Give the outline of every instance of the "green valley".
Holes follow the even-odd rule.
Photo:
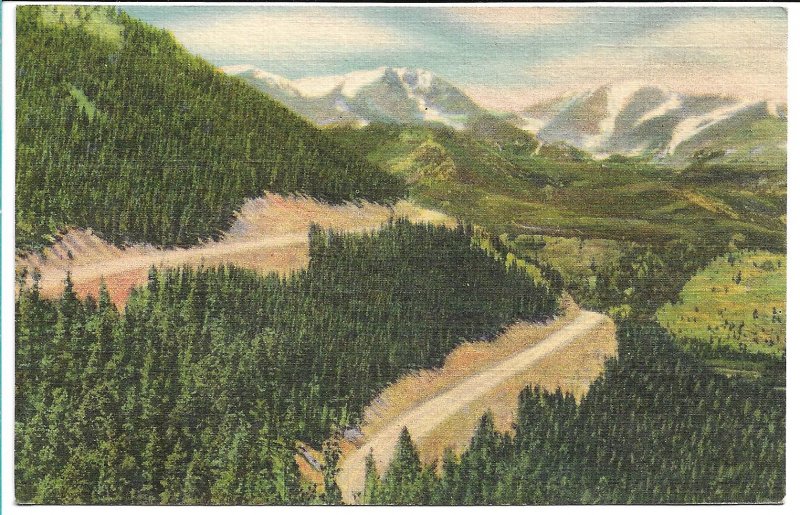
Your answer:
[[[695,242],[712,240],[726,243],[735,234],[745,235],[747,245],[775,249],[784,248],[785,225],[779,220],[786,207],[784,170],[705,166],[676,170],[657,166],[641,160],[612,157],[604,161],[591,160],[567,151],[539,145],[532,137],[522,132],[491,139],[477,131],[457,132],[447,128],[390,126],[373,124],[362,129],[330,129],[338,138],[353,148],[365,150],[370,161],[411,180],[411,197],[424,204],[485,226],[497,233],[579,237],[585,239],[607,239],[659,244],[678,239]]]
[[[760,251],[730,252],[714,260],[687,283],[681,292],[678,302],[666,304],[657,312],[658,321],[675,336],[677,340],[695,352],[708,356],[712,364],[724,372],[763,373],[765,364],[769,365],[769,357],[785,365],[786,341],[785,333],[786,321],[786,256]]]

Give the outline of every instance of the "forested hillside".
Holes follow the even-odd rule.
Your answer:
[[[717,376],[698,360],[680,351],[667,333],[655,324],[623,324],[618,331],[619,357],[608,362],[604,375],[594,383],[580,405],[571,395],[528,388],[521,392],[515,434],[498,434],[488,413],[482,420],[467,451],[459,457],[446,454],[440,477],[421,465],[409,436],[401,437],[394,459],[383,479],[377,476],[373,463],[366,463],[366,485],[362,501],[375,504],[586,504],[728,503],[780,502],[785,494],[785,392],[767,385]]]
[[[786,440],[785,358],[765,363],[759,378],[720,375],[707,361],[709,352],[685,348],[655,322],[655,310],[679,296],[684,284],[727,247],[711,240],[701,247],[679,241],[662,246],[629,245],[605,265],[595,267],[592,284],[575,283],[573,278],[565,277],[565,285],[583,305],[613,314],[620,324],[617,334],[618,358],[608,362],[604,373],[580,402],[561,392],[545,392],[535,387],[522,392],[515,430],[509,434],[498,434],[488,414],[476,431],[470,448],[460,457],[447,453],[440,473],[420,462],[409,435],[400,438],[394,461],[380,478],[371,462],[366,464],[366,488],[360,501],[373,504],[521,504],[779,502],[785,494]],[[501,254],[509,247],[496,239],[494,244]],[[527,257],[521,246],[512,244],[510,250]],[[536,240],[528,242],[534,250]]]
[[[236,504],[309,502],[312,497],[301,486],[293,456],[293,443],[298,437],[319,446],[337,428],[357,421],[362,410],[380,389],[411,369],[436,366],[459,341],[489,337],[515,319],[542,319],[555,313],[558,293],[531,281],[525,271],[495,259],[475,243],[471,229],[415,225],[401,219],[372,234],[346,235],[312,229],[310,236],[311,259],[308,269],[288,277],[266,276],[231,267],[213,269],[152,271],[147,286],[134,291],[123,313],[118,312],[103,289],[99,299],[78,300],[69,280],[59,301],[41,299],[37,286],[22,288],[16,304],[16,495],[19,502],[50,503],[219,503]]]
[[[149,27],[113,7],[22,6],[17,9],[17,164],[16,187],[17,246],[26,250],[45,244],[64,226],[91,227],[113,243],[146,242],[162,245],[189,245],[217,235],[230,224],[234,212],[248,198],[260,196],[265,189],[276,192],[299,192],[331,202],[356,199],[390,201],[405,193],[404,181],[382,172],[352,151],[345,151],[327,135],[239,79],[229,77],[182,48],[168,32]]]

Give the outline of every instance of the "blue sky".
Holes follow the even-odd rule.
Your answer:
[[[744,97],[786,100],[786,14],[780,7],[624,7],[410,6],[141,6],[124,7],[129,13],[152,24],[172,31],[181,44],[219,66],[248,64],[291,78],[337,74],[383,66],[425,67],[456,84],[486,104],[499,108],[513,108],[568,91],[581,90],[607,83],[632,81],[658,84],[678,91],[723,93]]]

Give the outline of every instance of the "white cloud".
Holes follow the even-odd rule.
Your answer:
[[[211,20],[206,19],[188,21],[172,29],[177,39],[191,51],[203,54],[223,54],[241,58],[289,56],[302,60],[307,54],[337,54],[372,51],[387,48],[409,48],[413,46],[402,34],[391,28],[368,22],[358,17],[335,12],[330,9],[288,9],[290,10],[230,15]]]
[[[512,35],[522,33],[528,33],[550,27],[554,28],[566,24],[574,22],[580,13],[580,9],[560,7],[536,7],[504,5],[500,6],[455,7],[445,10],[454,20],[470,24],[491,32]]]
[[[579,54],[550,60],[531,69],[529,74],[536,83],[549,85],[552,90],[580,89],[610,83],[633,80],[654,84],[681,91],[700,93],[721,93],[743,98],[786,100],[786,63],[787,27],[784,19],[740,18],[697,19],[656,31],[645,37],[640,37],[625,44],[595,46]]]

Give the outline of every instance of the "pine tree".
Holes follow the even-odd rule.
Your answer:
[[[414,504],[418,502],[418,482],[422,471],[422,467],[418,452],[414,446],[407,428],[403,427],[400,433],[393,458],[385,475],[384,482],[385,500],[391,504]]]
[[[41,299],[35,276],[33,286],[22,285],[16,306],[18,344],[16,464],[17,497],[26,502],[123,503],[307,503],[312,495],[302,487],[290,442],[300,439],[317,446],[330,439],[335,428],[356,423],[375,392],[414,368],[435,366],[460,342],[495,333],[515,319],[549,316],[556,308],[554,293],[479,249],[463,231],[397,221],[370,234],[310,233],[312,248],[309,268],[284,277],[223,266],[215,268],[150,269],[147,284],[133,291],[122,313],[117,311],[104,284],[97,299],[79,300],[68,276],[61,299]],[[389,498],[377,480],[372,502],[428,502],[437,495],[434,469],[422,466],[409,440],[404,455],[414,456],[413,481],[407,481]],[[326,493],[318,502],[341,502],[335,482],[337,449],[324,447]],[[466,326],[462,310],[469,309],[479,321]]]
[[[342,494],[336,482],[336,477],[340,469],[338,467],[338,461],[341,454],[338,444],[335,440],[329,440],[324,443],[323,452],[324,463],[322,469],[324,481],[324,503],[328,505],[337,505],[342,503]]]
[[[359,499],[360,503],[365,505],[376,504],[380,504],[382,499],[382,494],[380,490],[381,482],[378,474],[374,457],[371,449],[365,461],[365,482],[364,489]]]

